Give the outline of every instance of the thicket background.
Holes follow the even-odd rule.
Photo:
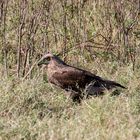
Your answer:
[[[1,77],[0,86],[0,135],[1,139],[40,139],[116,139],[139,139],[140,125],[140,88],[139,90],[140,83],[140,39],[140,0],[0,0],[0,72]],[[57,54],[59,53],[61,58],[70,64],[78,67],[82,67],[100,75],[118,81],[129,88],[124,91],[123,95],[117,98],[105,96],[104,99],[98,98],[86,101],[80,106],[71,105],[62,95],[63,91],[59,89],[55,89],[49,84],[42,81],[42,73],[36,65],[36,62],[48,51]]]
[[[0,59],[4,67],[4,75],[9,75],[11,68],[17,76],[24,76],[36,60],[40,58],[41,55],[48,51],[56,53],[61,53],[65,56],[69,57],[71,55],[82,55],[83,57],[87,56],[90,62],[97,58],[114,61],[120,61],[120,63],[132,63],[134,68],[140,52],[139,43],[140,33],[139,26],[139,13],[140,7],[139,0],[79,0],[81,1],[73,0],[54,0],[50,1],[42,0],[21,0],[2,0],[0,3],[0,43],[1,57]]]

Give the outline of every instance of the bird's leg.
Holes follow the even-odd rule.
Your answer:
[[[73,92],[75,93],[71,93],[71,97],[72,101],[77,103],[81,103],[81,101],[83,97],[82,98],[81,94],[77,93]]]

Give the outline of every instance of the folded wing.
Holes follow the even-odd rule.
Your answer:
[[[92,84],[93,86],[98,88],[103,87],[107,89],[110,89],[116,87],[126,88],[124,87],[118,83],[117,83],[113,81],[105,80],[100,77],[93,74],[87,71],[80,69],[79,69],[72,67],[67,67],[65,68],[64,68],[58,71],[53,74],[51,79],[50,82],[61,87],[62,88],[67,89],[71,89],[77,91],[82,90],[80,89],[85,89],[86,86],[92,82]]]

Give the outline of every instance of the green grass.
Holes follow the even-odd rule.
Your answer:
[[[92,71],[97,70],[97,74],[107,78],[115,80],[128,87],[128,89],[124,90],[120,90],[121,94],[118,96],[110,96],[110,92],[106,93],[106,95],[102,97],[98,97],[89,99],[83,101],[81,105],[77,105],[73,104],[70,100],[66,99],[63,95],[64,91],[47,83],[43,81],[41,75],[35,77],[31,80],[25,80],[23,81],[12,77],[8,79],[4,78],[1,78],[0,83],[0,138],[9,140],[10,139],[34,139],[61,140],[65,139],[72,140],[112,140],[134,140],[140,138],[140,88],[139,77],[140,71],[139,73],[138,68],[134,73],[131,66],[125,66],[121,67],[116,64],[106,62],[100,66],[95,63],[86,63],[84,67],[86,66]],[[117,65],[115,70],[114,65]]]

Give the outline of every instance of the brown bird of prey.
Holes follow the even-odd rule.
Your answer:
[[[95,75],[92,73],[88,71],[71,66],[67,64],[63,61],[57,56],[50,53],[48,53],[42,57],[38,64],[39,66],[43,64],[45,67],[47,74],[48,81],[53,84],[58,86],[63,89],[70,92],[67,93],[70,98],[72,98],[73,101],[77,101],[80,102],[83,97],[85,97],[83,93],[86,93],[87,97],[89,95],[99,95],[103,93],[103,91],[107,89],[108,90],[118,87],[125,88],[125,87],[118,83],[114,81],[106,80],[100,77]]]

